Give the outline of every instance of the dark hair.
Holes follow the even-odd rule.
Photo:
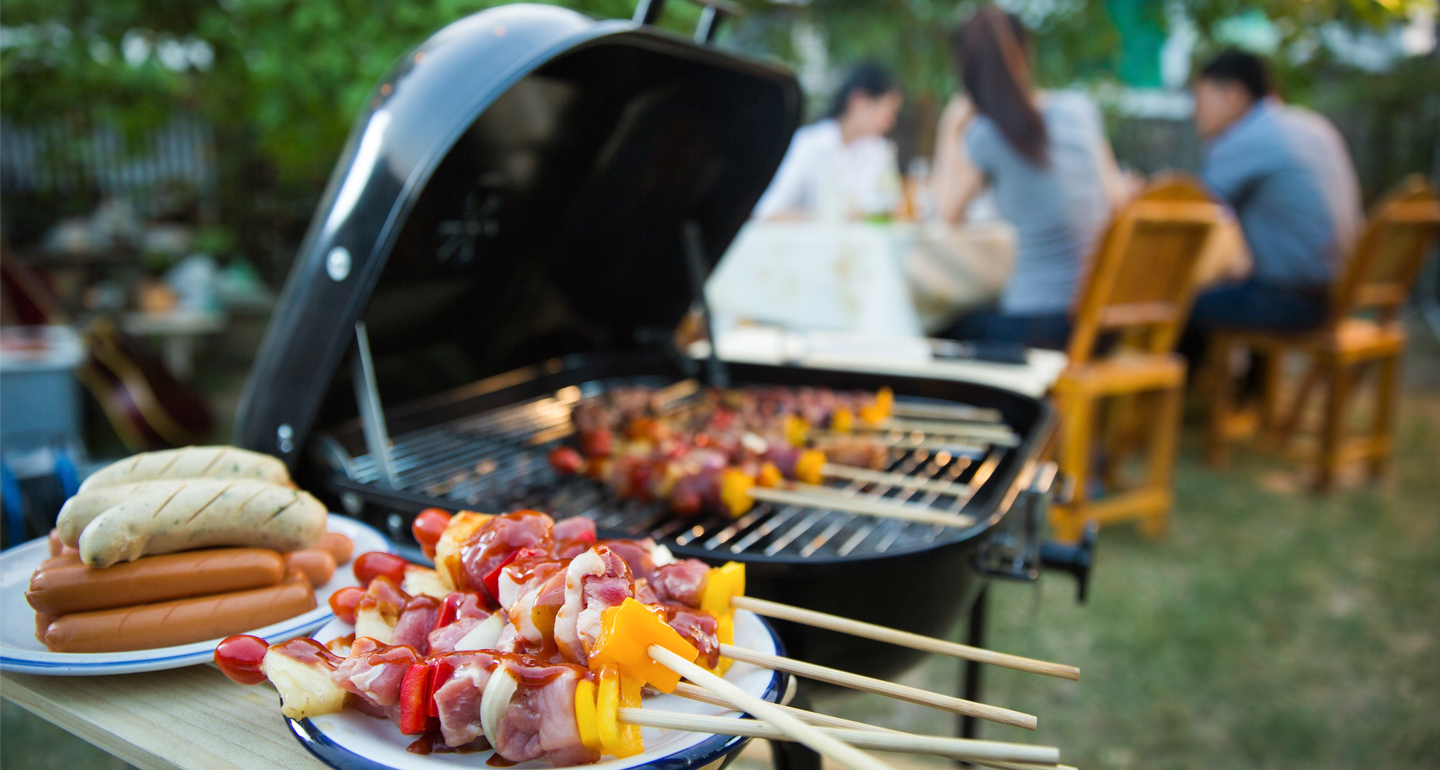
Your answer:
[[[830,109],[825,115],[830,118],[838,118],[845,113],[850,97],[854,92],[859,91],[871,98],[877,98],[899,89],[896,82],[887,70],[873,63],[865,62],[857,65],[853,68],[833,95]]]
[[[1026,53],[1028,34],[1018,18],[992,5],[983,5],[953,34],[952,43],[959,63],[962,83],[977,111],[991,119],[1012,148],[1037,166],[1048,165],[1048,138],[1045,124],[1031,97],[1032,83]]]
[[[1199,79],[1238,84],[1244,87],[1253,99],[1258,101],[1269,95],[1272,91],[1269,69],[1265,61],[1257,55],[1237,49],[1230,49],[1220,54],[1203,67],[1198,75]]]

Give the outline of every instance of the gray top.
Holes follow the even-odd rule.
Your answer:
[[[1018,245],[1014,271],[999,300],[1002,311],[1013,314],[1064,313],[1073,305],[1082,268],[1110,215],[1110,205],[1102,183],[1098,151],[1105,136],[1099,111],[1086,95],[1072,90],[1046,93],[1039,108],[1048,134],[1048,165],[1039,168],[1010,146],[991,119],[977,115],[963,138],[969,158],[985,175],[1000,215],[1017,229]]]
[[[1285,105],[1271,98],[1260,102],[1206,146],[1203,179],[1213,193],[1234,208],[1253,258],[1255,276],[1264,281],[1285,286],[1319,288],[1331,282],[1358,234],[1362,219],[1358,182],[1343,139],[1328,121],[1312,111]]]

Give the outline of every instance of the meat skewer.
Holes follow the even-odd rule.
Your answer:
[[[745,595],[745,567],[734,561],[712,569],[694,560],[672,565],[673,557],[662,547],[646,541],[632,541],[631,554],[623,554],[636,573],[648,581],[658,569],[672,582],[683,584],[669,587],[666,594],[687,605],[721,617],[735,608],[744,609],[763,615],[916,649],[1037,674],[1078,681],[1081,672],[1077,667],[1011,655],[805,609]],[[441,538],[440,531],[448,531],[450,517],[443,512],[433,509],[416,520],[416,535],[426,549],[432,549]],[[464,529],[470,520],[462,515],[455,518],[454,529]],[[575,526],[569,522],[589,520],[569,519],[554,526]]]

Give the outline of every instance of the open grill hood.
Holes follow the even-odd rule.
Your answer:
[[[674,328],[693,301],[681,239],[685,221],[699,224],[710,270],[741,227],[781,160],[801,116],[801,91],[786,71],[630,21],[599,21],[549,6],[513,5],[483,11],[449,25],[406,56],[377,88],[357,123],[293,265],[243,395],[235,427],[235,444],[277,455],[294,467],[313,425],[333,423],[357,414],[345,355],[354,348],[356,321],[367,325],[379,393],[387,403],[401,404],[560,355],[627,348]]]

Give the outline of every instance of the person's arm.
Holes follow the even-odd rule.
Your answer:
[[[942,114],[937,132],[934,178],[934,196],[937,214],[942,221],[951,224],[963,222],[966,206],[984,185],[984,173],[970,160],[964,144],[965,132],[973,121],[975,111],[968,99],[957,95],[947,106]]]
[[[770,185],[757,204],[752,216],[758,220],[797,220],[806,218],[805,184],[808,150],[804,137],[797,132]]]

